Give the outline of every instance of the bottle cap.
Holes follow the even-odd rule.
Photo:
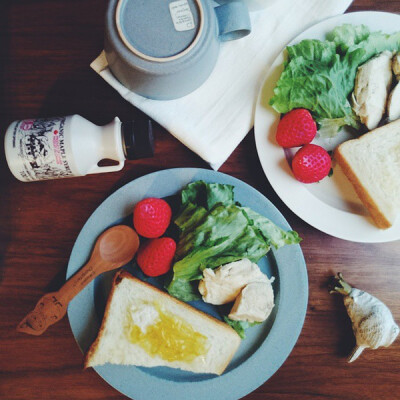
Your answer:
[[[154,155],[154,141],[152,127],[152,121],[147,118],[141,118],[133,121],[122,122],[122,135],[124,143],[124,152],[127,159],[132,160],[151,157]]]

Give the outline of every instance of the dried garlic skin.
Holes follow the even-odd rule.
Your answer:
[[[348,296],[344,296],[344,303],[352,323],[353,331],[355,335],[357,346],[374,349],[382,346],[387,347],[391,345],[399,334],[399,327],[395,322],[391,313],[387,306],[379,300],[366,292],[353,288]]]
[[[372,58],[358,68],[355,83],[354,90],[352,94],[352,107],[355,113],[360,119],[363,124],[370,130],[376,129],[384,114],[387,101],[388,93],[392,83],[392,52],[385,51]]]
[[[375,297],[366,292],[351,287],[343,278],[342,274],[338,273],[335,277],[335,281],[336,285],[330,293],[341,293],[344,297],[344,304],[352,323],[353,330],[356,340],[356,346],[349,358],[348,362],[353,362],[362,352],[365,348],[376,349],[382,346],[387,347],[391,345],[399,334],[400,329],[394,320],[391,312],[385,304]]]

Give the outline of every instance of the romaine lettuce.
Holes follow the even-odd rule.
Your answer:
[[[250,327],[261,324],[258,322],[237,321],[231,319],[226,316],[224,316],[224,321],[232,327],[239,335],[243,340],[246,336],[245,335],[245,331]]]
[[[287,59],[282,73],[274,90],[274,95],[270,100],[270,105],[280,113],[286,113],[295,108],[305,108],[309,110],[319,125],[319,132],[322,136],[329,137],[335,136],[342,126],[351,126],[356,129],[360,129],[360,123],[352,108],[348,98],[353,90],[357,68],[376,54],[386,50],[396,51],[400,50],[400,32],[389,35],[379,32],[371,33],[366,26],[354,26],[345,24],[328,33],[326,41],[312,40],[304,40],[295,45],[287,47]]]
[[[286,244],[299,243],[300,239],[296,232],[283,230],[266,218],[248,208],[234,202],[233,188],[231,185],[213,184],[197,181],[185,187],[181,193],[182,208],[174,220],[180,231],[174,265],[172,279],[167,287],[168,292],[172,295],[185,301],[200,299],[199,293],[190,282],[202,279],[202,273],[205,268],[215,268],[227,263],[247,258],[256,263],[268,252],[271,246],[278,248]]]

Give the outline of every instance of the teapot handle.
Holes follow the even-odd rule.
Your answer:
[[[251,22],[247,6],[242,0],[232,0],[214,8],[219,26],[219,39],[222,41],[228,41],[242,38],[248,35],[251,31]]]

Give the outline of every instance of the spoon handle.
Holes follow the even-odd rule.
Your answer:
[[[61,319],[66,313],[69,302],[88,284],[101,273],[118,268],[126,264],[133,258],[139,247],[139,238],[135,231],[131,228],[125,225],[116,225],[106,230],[98,237],[88,262],[57,291],[49,293],[43,296],[36,305],[34,309],[25,317],[17,327],[17,331],[37,336],[42,334],[48,327]]]
[[[101,265],[97,265],[102,261],[90,259],[88,263],[83,267],[64,284],[58,291],[45,294],[38,302],[35,307],[20,323],[17,327],[16,331],[38,336],[45,332],[49,326],[54,324],[65,316],[69,302],[89,283],[98,275],[102,272]]]
[[[59,292],[51,292],[44,295],[38,302],[33,310],[27,314],[17,327],[17,331],[37,336],[41,335],[48,327],[61,319],[66,313],[68,303],[64,303],[60,301]]]
[[[92,257],[82,268],[65,282],[65,283],[58,291],[59,296],[63,303],[67,304],[82,290],[94,279],[99,275],[106,269],[103,266],[104,262],[98,258]]]

